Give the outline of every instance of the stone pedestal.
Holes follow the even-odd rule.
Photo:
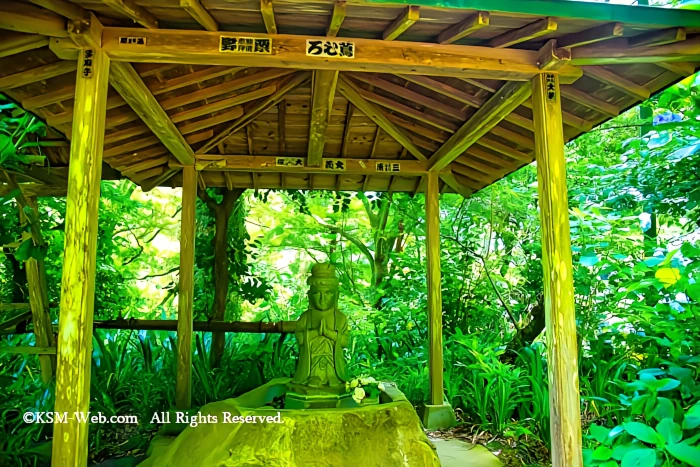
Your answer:
[[[456,425],[456,420],[452,406],[446,402],[441,405],[434,405],[424,404],[419,407],[418,414],[425,429],[430,430],[439,430],[451,428]]]

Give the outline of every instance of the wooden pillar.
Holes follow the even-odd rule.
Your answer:
[[[577,345],[568,205],[566,179],[566,167],[559,83],[558,75],[544,73],[533,78],[533,106],[540,215],[541,219],[543,268],[550,406],[550,421],[553,467],[582,467],[581,432]]]
[[[444,400],[443,392],[443,360],[442,337],[442,306],[441,283],[440,248],[439,189],[438,174],[430,171],[427,175],[427,185],[425,197],[426,217],[427,265],[428,326],[429,330],[429,404],[434,405],[442,405]]]
[[[59,329],[57,347],[57,367],[55,412],[72,414],[89,411],[95,273],[98,209],[99,202],[107,92],[108,88],[109,58],[101,50],[84,49],[80,51],[79,63],[91,63],[84,74],[82,65],[77,74],[66,202],[64,257],[61,287]],[[52,465],[56,467],[87,466],[88,444],[88,424],[80,422],[70,415],[65,423],[54,422]]]
[[[195,218],[197,191],[197,172],[193,166],[185,166],[183,170],[182,203],[181,218],[179,287],[177,337],[178,347],[176,395],[175,400],[177,409],[189,409],[191,405],[191,386],[193,315],[194,269]]]

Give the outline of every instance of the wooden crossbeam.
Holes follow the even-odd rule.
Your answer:
[[[446,29],[439,34],[436,41],[440,44],[450,44],[470,35],[486,26],[490,25],[490,17],[488,12],[484,11],[479,11],[460,22]]]
[[[383,33],[382,38],[385,40],[390,41],[396,39],[415,23],[420,19],[420,11],[418,6],[410,5],[405,9],[403,13],[392,22]]]
[[[528,163],[533,160],[532,156],[521,152],[516,149],[495,140],[486,136],[484,136],[478,140],[476,144],[486,147],[520,162]]]
[[[6,0],[3,0],[0,4],[0,29],[6,29],[18,32],[43,35],[53,37],[68,37],[65,18],[47,10],[29,4]]]
[[[511,30],[493,38],[488,41],[487,46],[495,48],[503,48],[508,47],[548,34],[557,30],[558,24],[556,18],[548,17],[535,21],[517,29]]]
[[[619,115],[619,108],[613,105],[594,97],[589,94],[571,86],[561,86],[561,95],[581,105],[611,117]]]
[[[243,116],[225,128],[217,135],[204,145],[200,150],[204,154],[222,142],[232,134],[246,126],[261,114],[277,104],[293,89],[305,82],[309,79],[308,73],[302,72],[298,72],[293,75],[280,81],[277,85],[277,89],[275,93],[263,99],[253,103],[253,105],[246,108]]]
[[[537,65],[539,52],[527,50],[495,50],[489,47],[432,44],[364,39],[352,39],[356,53],[353,59],[326,57],[320,58],[306,53],[307,40],[326,40],[322,37],[293,35],[245,34],[254,37],[271,39],[272,54],[220,53],[220,34],[204,31],[154,30],[105,27],[103,34],[103,48],[114,61],[196,64],[311,69],[332,69],[342,71],[350,71],[415,74],[433,76],[452,76],[470,78],[526,80],[541,72]],[[566,66],[558,71],[562,82],[571,83],[582,75],[577,67]],[[148,45],[144,46],[119,44],[119,38],[125,36],[144,37]]]
[[[75,72],[77,66],[76,62],[59,61],[55,63],[28,70],[18,73],[0,78],[0,90],[8,90],[29,84],[48,79],[68,73]]]
[[[677,62],[700,61],[700,35],[683,41],[659,46],[631,47],[597,47],[591,46],[572,49],[572,65],[606,65],[636,63]]]
[[[103,3],[107,5],[114,10],[120,13],[147,28],[152,29],[158,29],[158,22],[156,17],[144,8],[138,5],[132,0],[99,0]]]
[[[338,76],[338,71],[323,70],[314,72],[313,78],[312,95],[311,120],[309,132],[308,157],[308,165],[312,166],[316,166],[320,165],[323,154],[326,138],[326,132],[331,115]]]
[[[47,46],[49,43],[49,38],[43,35],[33,34],[17,33],[10,31],[0,31],[0,58],[9,56]]]
[[[559,48],[555,39],[550,39],[540,50],[540,57],[538,60],[538,65],[541,70],[546,71],[554,71],[569,63],[571,59],[571,49]]]
[[[628,39],[628,46],[632,48],[646,46],[656,46],[674,43],[686,40],[686,30],[683,28],[670,28],[661,30],[651,31],[635,36]]]
[[[194,163],[194,153],[182,135],[150,92],[134,69],[130,64],[122,63],[112,63],[110,73],[110,83],[158,138],[180,162],[186,165]]]
[[[346,0],[335,0],[333,9],[330,21],[327,29],[326,36],[331,37],[336,37],[341,27],[346,15],[347,7]]]
[[[471,95],[446,84],[431,78],[423,76],[402,74],[398,76],[408,81],[417,84],[433,91],[451,98],[469,106],[477,108],[481,107],[486,101],[485,99]]]
[[[474,190],[458,181],[453,172],[448,173],[440,174],[440,179],[448,186],[453,189],[457,193],[461,195],[466,198],[470,198],[474,191]]]
[[[622,37],[624,30],[623,24],[618,22],[611,22],[575,33],[570,34],[557,38],[558,47],[564,47],[573,48],[618,37]]]
[[[500,89],[455,133],[433,155],[430,159],[430,171],[442,170],[461,154],[495,126],[507,115],[524,102],[531,95],[531,85],[528,83],[508,82]]]
[[[60,15],[70,20],[78,20],[87,19],[89,15],[87,10],[76,4],[66,0],[29,0],[30,2]]]
[[[211,113],[241,105],[251,101],[272,95],[277,90],[273,84],[269,86],[220,100],[194,108],[190,110],[171,115],[172,123],[178,123]],[[244,109],[238,107],[241,116]]]
[[[409,137],[390,121],[386,114],[378,107],[367,100],[360,94],[360,90],[352,83],[342,76],[340,76],[337,86],[338,89],[344,97],[385,131],[404,147],[410,153],[419,160],[427,160],[420,149],[413,143]]]
[[[456,108],[404,87],[370,74],[364,73],[349,73],[355,79],[367,83],[375,88],[387,91],[411,102],[422,105],[428,108],[462,121],[467,118],[467,113],[463,110]],[[429,78],[426,80],[435,81]]]
[[[319,166],[309,166],[305,157],[292,158],[299,161],[299,165],[277,165],[278,157],[291,158],[284,155],[279,156],[221,155],[198,155],[196,157],[196,169],[202,171],[232,172],[283,173],[349,175],[378,175],[387,174],[387,172],[378,168],[378,164],[399,164],[399,171],[395,175],[411,176],[422,175],[428,172],[428,161],[401,159],[359,159],[351,158],[343,159],[344,165],[344,170],[326,168],[326,161],[333,161],[334,165],[339,160],[324,158]]]
[[[650,91],[643,86],[637,84],[627,79],[620,76],[605,68],[600,66],[582,66],[584,74],[596,80],[620,91],[638,100],[644,101],[650,97]]]
[[[682,62],[657,62],[654,64],[680,76],[689,76],[695,73],[696,66],[692,63]]]
[[[205,29],[208,31],[218,31],[219,27],[217,23],[210,14],[207,9],[203,7],[199,0],[180,0],[180,7],[184,9],[191,17]]]
[[[171,168],[160,175],[144,181],[140,185],[143,192],[148,192],[155,188],[155,187],[160,186],[182,170],[178,168]]]
[[[260,0],[260,10],[262,15],[266,30],[268,34],[276,34],[278,33],[276,24],[274,16],[273,4],[272,0]]]

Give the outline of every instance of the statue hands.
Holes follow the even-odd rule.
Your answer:
[[[332,340],[336,340],[338,337],[338,332],[331,329],[330,330],[326,328],[325,321],[323,320],[322,319],[320,323],[319,334]]]

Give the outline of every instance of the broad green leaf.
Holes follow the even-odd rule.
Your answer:
[[[653,149],[661,147],[667,145],[672,139],[672,135],[668,132],[662,132],[651,137],[647,145],[648,149]]]
[[[643,423],[637,422],[627,422],[622,425],[628,433],[641,441],[652,444],[658,444],[663,441],[659,436],[654,429]]]
[[[665,418],[659,422],[656,427],[656,431],[661,435],[667,444],[674,444],[680,442],[683,436],[683,434],[680,425],[674,422],[672,418]]]
[[[623,444],[619,444],[613,448],[613,452],[612,457],[617,460],[620,461],[630,452],[642,449],[646,449],[646,446],[638,442]]]
[[[689,242],[686,242],[682,245],[680,250],[684,257],[689,258],[700,258],[700,248],[695,246]]]
[[[697,302],[700,302],[700,283],[692,283],[694,284],[690,284],[686,287],[686,291],[689,297]]]
[[[673,418],[675,412],[673,404],[670,399],[663,397],[658,397],[656,406],[652,417],[660,421],[661,420],[667,418]]]
[[[679,269],[675,268],[661,268],[656,271],[655,276],[665,287],[669,287],[677,282],[680,278],[680,273]]]
[[[612,456],[612,449],[606,446],[599,446],[593,451],[592,456],[593,460],[601,461],[605,461],[609,460]]]
[[[669,444],[665,446],[665,449],[674,457],[680,461],[685,463],[693,467],[700,467],[700,447],[690,446],[684,443],[680,443],[676,444]]]
[[[608,438],[611,430],[605,427],[602,427],[596,424],[590,425],[590,429],[589,434],[597,441],[602,444],[609,440]]]
[[[626,454],[622,460],[621,467],[654,467],[656,463],[656,450],[648,448],[637,449]]]

